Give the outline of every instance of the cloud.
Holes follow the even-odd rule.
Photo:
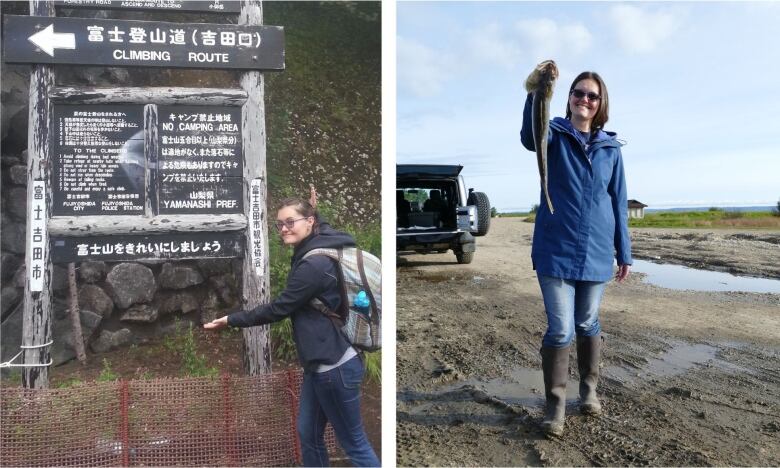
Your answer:
[[[579,23],[562,24],[547,18],[520,20],[515,25],[515,29],[523,43],[527,44],[535,61],[556,57],[564,53],[580,54],[588,50],[592,43],[592,36],[587,27]]]
[[[679,10],[668,9],[664,11],[659,10],[653,11],[633,5],[615,5],[610,10],[608,16],[612,23],[620,44],[626,51],[636,53],[649,53],[654,51],[663,43],[669,40],[680,28],[682,24]]]
[[[448,54],[437,51],[417,41],[398,36],[396,44],[397,54],[397,78],[399,88],[403,88],[418,96],[430,96],[439,92],[452,67],[452,60]]]
[[[490,23],[464,30],[458,33],[458,41],[453,40],[448,45],[449,49],[434,48],[420,41],[397,36],[397,68],[399,89],[410,92],[418,97],[428,97],[438,94],[449,79],[487,66],[514,67],[532,57],[536,61],[566,54],[580,54],[591,48],[592,36],[585,26],[578,23],[562,24],[544,18],[520,21],[512,27],[503,27],[497,23]]]
[[[467,52],[470,56],[470,61],[475,62],[483,62],[500,65],[508,68],[516,65],[521,57],[521,49],[517,40],[509,35],[497,23],[492,23],[470,31],[467,46]]]

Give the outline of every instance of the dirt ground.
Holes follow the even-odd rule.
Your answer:
[[[601,418],[586,418],[577,411],[575,351],[571,353],[565,437],[547,440],[539,429],[544,394],[538,350],[546,324],[541,296],[530,260],[532,225],[517,218],[496,218],[487,237],[479,238],[473,264],[458,265],[453,254],[399,255],[397,283],[397,459],[399,466],[453,465],[640,465],[673,466],[709,465],[780,466],[780,294],[701,292],[664,289],[644,283],[642,274],[632,274],[624,284],[609,284],[600,310],[605,340],[599,391],[605,411]],[[635,257],[716,270],[780,279],[780,231],[751,232],[655,229],[632,229]]]

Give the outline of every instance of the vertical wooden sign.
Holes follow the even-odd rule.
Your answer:
[[[243,156],[244,180],[244,212],[248,220],[243,259],[242,304],[244,309],[250,309],[270,301],[270,281],[269,276],[267,219],[265,215],[266,199],[266,144],[264,94],[264,78],[261,72],[249,71],[242,75],[241,86],[246,91],[248,98],[242,109],[242,135],[244,146]],[[244,366],[249,375],[271,372],[270,326],[243,328],[244,346]],[[262,3],[258,0],[247,0],[242,3],[239,25],[262,25]],[[253,203],[260,208],[259,219],[259,229],[253,230],[252,209]],[[253,261],[253,256],[261,259],[260,264],[256,267]],[[252,192],[254,186],[256,191],[254,202]]]
[[[23,360],[22,384],[26,388],[47,388],[49,384],[47,363],[50,363],[50,352],[48,344],[51,338],[51,288],[52,270],[49,249],[44,249],[40,282],[32,283],[29,274],[25,282],[22,332]],[[29,99],[27,206],[34,207],[36,181],[50,181],[49,164],[49,148],[51,103],[49,97],[50,91],[54,84],[54,73],[52,65],[32,65]],[[54,6],[50,1],[40,0],[30,0],[30,15],[41,16],[54,16]],[[51,215],[51,190],[44,190],[43,198],[45,210],[41,214],[45,225]],[[31,240],[35,233],[32,217],[28,216],[26,238]],[[33,267],[32,249],[27,249],[25,263],[28,273]],[[46,246],[49,242],[48,231],[44,229],[42,233],[42,241]]]

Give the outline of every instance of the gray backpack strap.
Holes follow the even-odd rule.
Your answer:
[[[331,258],[334,262],[338,271],[338,281],[340,286],[341,306],[341,311],[334,311],[326,306],[321,300],[317,298],[313,299],[310,303],[313,307],[327,316],[338,321],[343,325],[346,315],[346,313],[349,309],[349,302],[345,283],[343,279],[343,274],[341,267],[342,249],[317,248],[319,249],[313,249],[304,255],[301,260],[305,259],[311,256],[320,255]]]

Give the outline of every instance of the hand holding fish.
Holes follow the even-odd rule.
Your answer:
[[[549,109],[555,84],[559,74],[555,62],[551,60],[546,60],[537,65],[525,81],[525,89],[533,95],[532,118],[532,129],[542,186],[550,213],[554,212],[548,189],[547,156],[547,137],[549,130],[550,113]]]

